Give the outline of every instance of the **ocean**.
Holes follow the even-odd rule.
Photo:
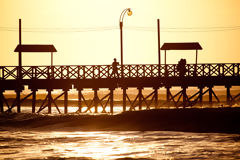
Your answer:
[[[13,128],[9,130],[0,130],[0,159],[26,159],[30,160],[37,159],[75,159],[83,160],[94,159],[98,160],[123,159],[154,159],[159,160],[172,159],[224,159],[228,160],[233,159],[240,159],[240,134],[208,133],[175,132],[167,131],[148,131],[144,132],[134,131],[100,131],[96,132],[82,131],[67,132],[63,131],[48,131],[14,130]]]
[[[77,109],[77,107],[69,107],[69,116],[64,118],[69,119],[69,123],[59,121],[61,118],[54,108],[53,110],[53,114],[44,119],[36,114],[31,114],[31,107],[22,107],[22,111],[23,113],[15,115],[14,120],[21,125],[0,125],[0,159],[13,160],[17,159],[22,160],[50,159],[59,160],[69,159],[80,160],[120,160],[137,160],[168,160],[205,159],[224,159],[228,160],[233,159],[240,159],[240,134],[214,133],[198,133],[190,132],[168,131],[106,131],[92,131],[84,129],[81,129],[81,125],[75,124],[76,122],[76,114],[72,115]],[[121,108],[116,107],[116,115],[120,110]],[[2,116],[1,122],[5,121],[4,116]],[[56,122],[52,123],[54,120],[54,117]],[[62,107],[59,108],[63,111]],[[75,117],[71,119],[71,116]]]

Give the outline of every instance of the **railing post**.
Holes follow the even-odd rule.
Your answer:
[[[145,79],[145,75],[146,77],[145,73],[146,69],[145,70],[146,66],[147,65],[142,65],[143,69],[143,73],[142,74]]]
[[[101,78],[101,66],[98,66],[98,77],[96,78]]]
[[[82,66],[83,68],[83,79],[86,79],[86,71],[85,70],[86,66]]]
[[[110,70],[111,66],[109,65],[107,65],[107,77],[105,78],[111,78],[110,75]],[[116,71],[118,72],[118,70]],[[117,74],[118,74],[119,73],[117,73]]]
[[[67,79],[71,78],[69,76],[70,73],[69,70],[69,66],[66,66],[67,74]]]
[[[80,79],[80,66],[77,66],[77,73],[78,71],[77,75],[77,79]]]
[[[137,79],[139,76],[139,72],[138,74],[139,70],[139,65],[136,65],[137,70],[136,68],[137,76],[136,74]]]
[[[167,64],[165,64],[165,69],[164,76],[167,77],[168,77],[168,75]]]
[[[4,71],[5,67],[2,67],[2,80],[6,79],[5,78],[5,76]]]
[[[92,68],[92,78],[95,79],[95,71],[94,73],[95,69],[95,65],[93,65]]]
[[[129,70],[129,79],[131,76],[131,67],[133,66],[130,65],[128,66]]]
[[[237,64],[237,76],[240,76],[240,64]]]
[[[32,79],[34,79],[34,66],[31,67],[32,75]]]
[[[54,79],[54,66],[51,66],[51,79]]]

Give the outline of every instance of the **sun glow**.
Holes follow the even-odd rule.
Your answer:
[[[161,34],[161,45],[165,42],[198,42],[202,45],[203,49],[199,54],[199,63],[230,62],[239,62],[240,59],[238,55],[240,48],[238,44],[240,33],[237,28],[225,31],[212,31],[211,27],[239,26],[239,20],[240,12],[236,6],[239,6],[239,1],[231,0],[226,2],[214,0],[210,2],[206,0],[192,1],[185,0],[161,1],[150,0],[140,2],[136,0],[127,1],[93,0],[89,1],[77,0],[72,0],[66,1],[62,0],[40,1],[12,1],[2,0],[0,3],[1,8],[0,12],[1,26],[8,29],[0,28],[0,36],[1,50],[1,65],[17,65],[17,54],[12,52],[18,43],[18,18],[22,19],[23,32],[22,37],[23,44],[54,44],[58,52],[54,57],[54,65],[74,65],[111,64],[113,57],[120,61],[119,16],[124,8],[130,7],[132,9],[126,13],[131,17],[126,16],[124,20],[123,33],[124,64],[156,64],[158,52],[157,45],[157,19],[160,18]],[[50,54],[23,54],[23,65],[50,65]],[[183,57],[187,58],[189,63],[194,63],[194,55],[190,54],[176,57],[177,53],[168,56],[168,64],[175,63]],[[194,28],[201,28],[205,28],[198,32],[193,31]],[[165,28],[183,28],[176,30],[168,30]]]

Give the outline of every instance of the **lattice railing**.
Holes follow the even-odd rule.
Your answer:
[[[110,78],[115,77],[112,75],[113,69],[111,65],[83,65],[81,66],[24,66],[21,71],[22,79],[93,79]],[[119,78],[124,77],[124,78],[153,77],[175,77],[179,76],[179,72],[177,69],[177,64],[170,64],[158,66],[157,64],[145,64],[141,65],[137,64],[138,65],[124,65],[122,73],[122,68],[119,64],[118,69]],[[240,76],[240,66],[239,62],[234,64],[197,64],[199,65],[192,64],[188,64],[184,67],[186,67],[186,72],[185,76],[193,77],[194,76],[205,76],[203,77],[212,76]],[[18,67],[14,66],[0,66],[0,80],[10,80],[18,78]]]

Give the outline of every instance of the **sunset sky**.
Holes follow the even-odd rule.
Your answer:
[[[120,46],[119,17],[122,11],[126,8],[131,8],[133,13],[131,17],[126,15],[124,19],[123,33],[124,49],[124,64],[154,64],[158,63],[157,53],[157,19],[160,18],[161,32],[161,45],[165,42],[199,42],[203,48],[199,53],[199,63],[240,63],[240,0],[118,0],[20,0],[0,0],[0,52],[1,56],[0,61],[0,66],[11,65],[17,65],[18,54],[14,53],[14,49],[18,43],[18,19],[22,18],[22,44],[54,44],[58,52],[54,56],[54,65],[82,65],[105,64],[112,64],[113,58],[117,58],[120,62]],[[50,65],[50,54],[44,53],[23,53],[23,65]],[[172,51],[168,52],[167,63],[177,63],[180,58],[186,58],[188,63],[194,63],[195,57],[195,51]]]

